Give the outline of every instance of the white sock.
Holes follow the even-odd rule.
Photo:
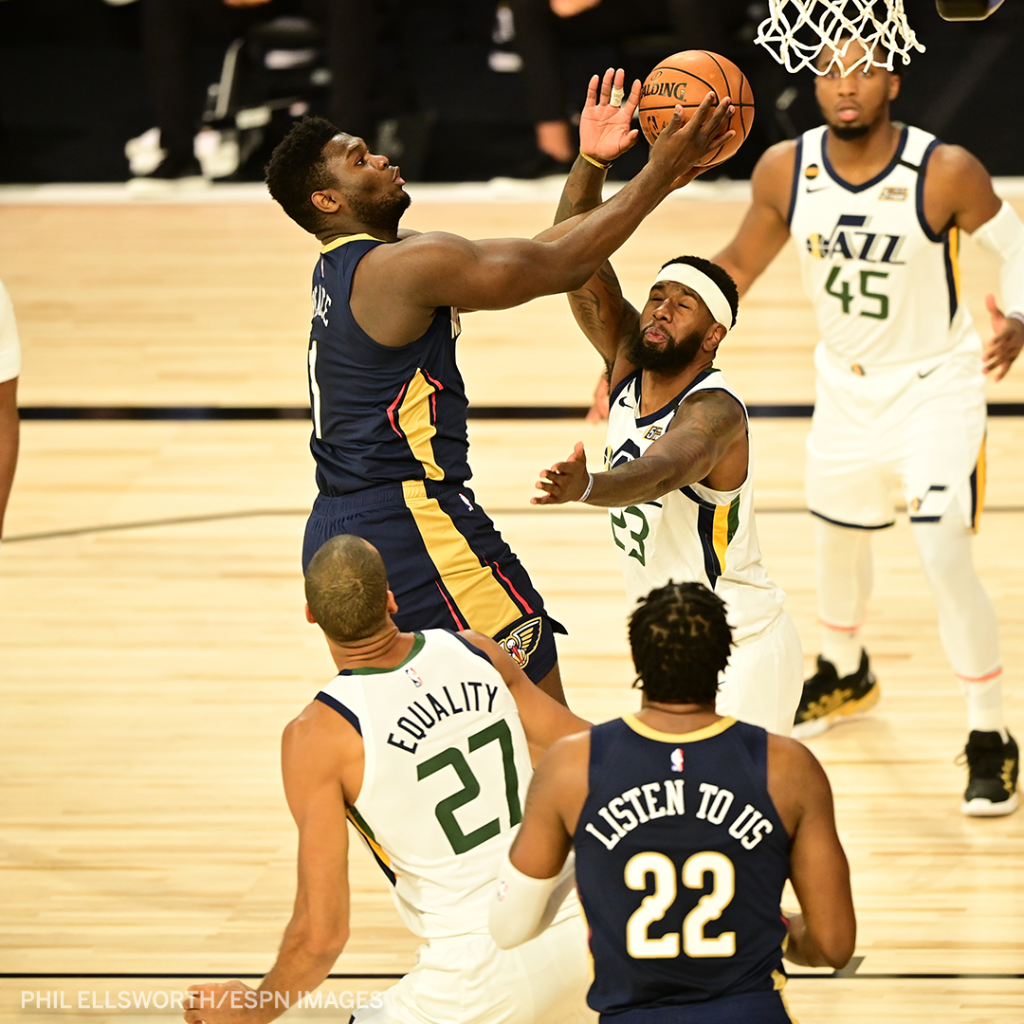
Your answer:
[[[1005,744],[1009,738],[1005,725],[1003,712],[1000,671],[994,678],[978,681],[969,681],[962,678],[958,679],[967,703],[968,731],[999,732]]]
[[[869,532],[835,525],[820,519],[815,519],[819,619],[822,624],[822,655],[836,666],[840,678],[856,672],[860,664],[862,648],[859,632],[872,586],[873,578]]]

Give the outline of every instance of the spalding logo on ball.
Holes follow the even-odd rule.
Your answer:
[[[653,144],[678,105],[683,107],[684,122],[690,117],[709,92],[714,94],[716,105],[724,96],[729,96],[736,110],[723,130],[735,130],[735,136],[722,146],[711,152],[698,166],[710,167],[725,161],[737,151],[747,136],[754,119],[754,101],[750,86],[746,78],[735,64],[723,56],[702,50],[686,50],[665,59],[649,74],[642,87],[638,113],[641,127],[648,142]]]

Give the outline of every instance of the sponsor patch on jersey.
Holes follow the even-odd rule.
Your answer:
[[[650,428],[644,435],[644,438],[648,440],[654,440],[661,436],[664,432],[662,427],[655,425]]]
[[[905,187],[897,187],[887,186],[882,189],[878,198],[882,201],[904,202],[908,196],[908,189]]]
[[[677,747],[671,752],[670,759],[672,772],[682,772],[684,765],[684,753],[683,749]]]
[[[813,180],[819,176],[820,170],[818,164],[811,164],[806,167],[804,174],[805,178]]]
[[[542,622],[541,617],[537,616],[521,624],[505,637],[498,641],[500,645],[522,669],[528,665],[531,656],[538,648],[542,633]]]

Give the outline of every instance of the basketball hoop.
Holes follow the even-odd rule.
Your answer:
[[[902,0],[769,0],[769,17],[760,24],[755,42],[767,49],[791,74],[806,68],[821,76],[836,65],[844,75],[860,67],[876,66],[892,70],[896,55],[908,63],[912,49],[923,53],[925,49],[907,23]],[[851,41],[863,45],[864,54],[848,65],[845,60]],[[826,47],[833,51],[832,58],[825,67],[817,67],[818,57]]]

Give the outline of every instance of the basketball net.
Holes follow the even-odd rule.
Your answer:
[[[821,76],[836,65],[844,75],[859,67],[877,66],[892,70],[896,54],[909,63],[911,50],[925,51],[908,24],[901,0],[769,0],[769,17],[760,24],[755,42],[761,45],[792,74],[806,67]],[[851,42],[860,42],[865,53],[848,65],[844,59]],[[827,65],[819,68],[816,63],[822,50],[828,48],[834,53]]]

